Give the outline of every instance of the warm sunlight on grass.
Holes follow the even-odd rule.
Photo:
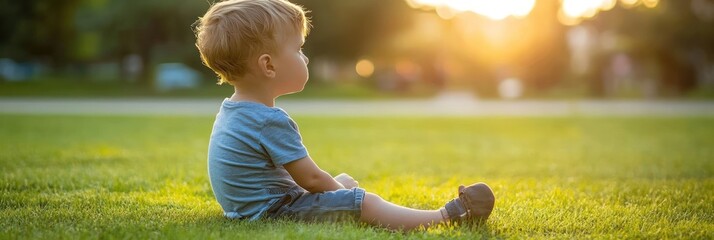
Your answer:
[[[700,117],[646,118],[573,117],[568,118],[382,118],[296,117],[311,155],[322,168],[333,174],[346,172],[358,179],[364,188],[396,203],[417,208],[437,208],[455,196],[457,185],[483,180],[491,185],[497,196],[496,209],[486,226],[444,226],[411,233],[393,233],[352,223],[303,224],[284,221],[246,222],[224,220],[210,190],[206,167],[206,150],[212,117],[136,117],[16,116],[4,115],[0,119],[0,212],[0,226],[3,238],[197,238],[202,239],[231,238],[269,239],[296,238],[362,239],[369,238],[600,238],[673,238],[702,239],[714,237],[714,161],[714,118]]]

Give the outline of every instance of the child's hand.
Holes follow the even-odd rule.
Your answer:
[[[342,173],[334,177],[335,180],[343,185],[346,189],[350,189],[355,187],[359,187],[359,183],[346,173]]]

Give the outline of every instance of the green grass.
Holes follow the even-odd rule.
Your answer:
[[[382,118],[296,117],[310,153],[322,168],[333,174],[347,172],[359,180],[363,187],[393,202],[415,208],[437,208],[456,195],[456,185],[482,181],[489,183],[497,195],[496,207],[486,226],[441,226],[424,231],[397,233],[352,223],[297,223],[282,221],[241,222],[222,219],[220,208],[213,198],[207,178],[206,149],[212,118],[193,117],[26,116],[0,115],[0,238],[136,238],[140,239],[167,238],[315,239],[414,238],[663,238],[714,239],[714,122],[714,118],[683,117],[661,118],[648,117],[632,118],[589,117],[557,118]]]

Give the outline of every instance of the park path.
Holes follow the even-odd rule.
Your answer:
[[[510,101],[463,99],[437,99],[426,100],[376,100],[372,101],[342,100],[278,100],[276,105],[284,109],[292,115],[349,116],[574,116],[578,115],[597,116],[714,116],[714,101],[634,101],[580,100],[565,101],[557,100],[522,100]],[[25,98],[0,98],[0,114],[67,114],[90,115],[170,115],[193,116],[211,116],[216,114],[222,99],[166,99],[162,98],[106,99]]]

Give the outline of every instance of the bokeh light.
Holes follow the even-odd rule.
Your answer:
[[[355,68],[356,73],[360,76],[366,78],[370,77],[373,75],[375,68],[373,62],[369,60],[365,59],[361,59],[356,63]]]
[[[659,2],[659,0],[643,0],[643,3],[646,7],[653,8],[657,6]]]
[[[514,78],[508,78],[501,81],[498,86],[499,94],[503,99],[515,99],[521,97],[523,93],[523,85],[521,81],[521,80]]]

